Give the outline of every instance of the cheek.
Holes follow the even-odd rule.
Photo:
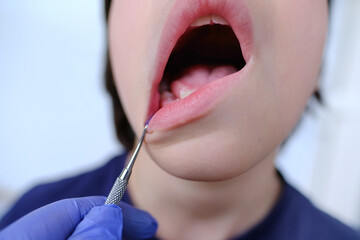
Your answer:
[[[257,14],[263,17],[255,19],[257,22],[255,31],[257,36],[257,59],[262,62],[259,66],[262,77],[265,79],[266,89],[272,95],[277,107],[276,110],[280,117],[281,125],[286,126],[291,130],[292,126],[296,123],[304,108],[309,98],[316,88],[318,79],[327,27],[328,12],[327,1],[323,0],[316,1],[308,0],[296,1],[298,0],[292,0],[288,1],[271,1],[267,2],[268,8],[261,7],[262,12]],[[255,1],[259,4],[264,4],[263,1]]]
[[[137,68],[140,63],[141,59],[144,59],[141,41],[143,32],[140,25],[136,21],[134,13],[136,8],[136,1],[132,1],[127,4],[123,1],[113,1],[109,19],[109,51],[113,74],[117,89],[126,115],[132,118],[137,118],[135,113],[140,111],[139,105],[135,105],[136,101],[131,93],[137,89],[138,89],[138,79],[141,79],[142,73],[141,74],[142,69]],[[127,22],[132,22],[135,23],[131,25]]]
[[[155,5],[153,0],[134,0],[130,1],[124,0],[117,0],[112,2],[108,25],[109,35],[109,51],[113,74],[123,108],[132,128],[137,133],[141,133],[145,121],[146,121],[149,97],[151,86],[150,82],[152,81],[155,70],[154,65],[158,44],[162,29],[164,23],[168,12],[174,1],[164,0],[157,0]]]
[[[159,20],[154,17],[158,11],[149,0],[140,1],[136,0],[132,1],[118,0],[112,2],[108,27],[109,33],[109,51],[113,75],[123,108],[132,128],[139,133],[144,123],[148,101],[148,95],[151,85],[149,85],[152,70],[150,65],[153,55],[151,51],[156,51],[156,46],[151,42],[155,37],[160,35],[157,27],[159,24],[154,23]]]

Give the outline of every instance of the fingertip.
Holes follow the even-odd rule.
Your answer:
[[[123,213],[124,225],[124,229],[123,233],[125,239],[145,239],[150,238],[155,235],[156,231],[157,231],[158,225],[157,221],[148,213],[142,210],[133,207],[129,205],[124,203],[120,203],[120,207],[122,208]]]
[[[89,214],[87,215],[92,214],[93,216],[100,217],[104,217],[104,219],[111,219],[115,221],[122,221],[123,217],[122,214],[122,210],[119,206],[112,204],[107,204],[105,205],[97,206],[90,210]]]
[[[155,235],[158,228],[158,224],[156,220],[155,219],[151,217],[150,219],[152,220],[148,223],[149,224],[143,226],[143,230],[142,232],[145,239],[153,237]]]
[[[78,210],[78,211],[80,215],[81,219],[94,207],[103,205],[106,199],[105,197],[101,196],[92,196],[90,197],[85,197],[79,198],[69,199]]]
[[[104,204],[103,207],[106,208],[106,207],[116,209],[120,211],[122,211],[121,207],[115,204]]]
[[[121,208],[115,205],[102,205],[93,207],[77,227],[74,232],[71,239],[122,239],[123,220]]]
[[[87,197],[83,197],[68,199],[69,200],[73,200],[79,203],[79,204],[88,205],[93,207],[103,205],[105,203],[106,199],[104,196],[89,196]]]

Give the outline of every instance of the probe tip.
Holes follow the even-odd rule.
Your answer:
[[[145,126],[147,126],[152,118],[153,116],[152,114],[146,122],[145,121]]]

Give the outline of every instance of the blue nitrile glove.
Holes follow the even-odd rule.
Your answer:
[[[105,201],[105,197],[86,197],[82,198],[77,198],[58,201],[40,208],[28,214],[15,222],[0,232],[0,240],[11,239],[11,240],[24,239],[49,240],[47,239],[60,240],[69,239],[73,240],[84,239],[144,239],[149,238],[155,234],[157,227],[157,223],[148,213],[134,208],[122,202],[119,206],[113,205],[103,205]]]

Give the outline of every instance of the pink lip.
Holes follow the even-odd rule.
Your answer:
[[[153,115],[149,125],[149,131],[171,129],[180,126],[203,116],[211,110],[226,92],[243,74],[247,67],[247,65],[240,71],[213,82],[204,86],[189,96],[178,101],[165,106],[159,110],[159,103],[160,95],[158,91],[159,82],[161,82],[163,73],[169,57],[177,41],[190,25],[193,22],[200,17],[209,14],[216,14],[226,19],[231,26],[240,43],[245,61],[249,63],[252,53],[253,46],[252,23],[248,9],[244,0],[223,0],[225,1],[211,0],[206,1],[198,0],[178,0],[171,10],[166,23],[164,27],[158,51],[156,67],[156,73],[153,80],[150,103],[148,110],[148,117]]]

